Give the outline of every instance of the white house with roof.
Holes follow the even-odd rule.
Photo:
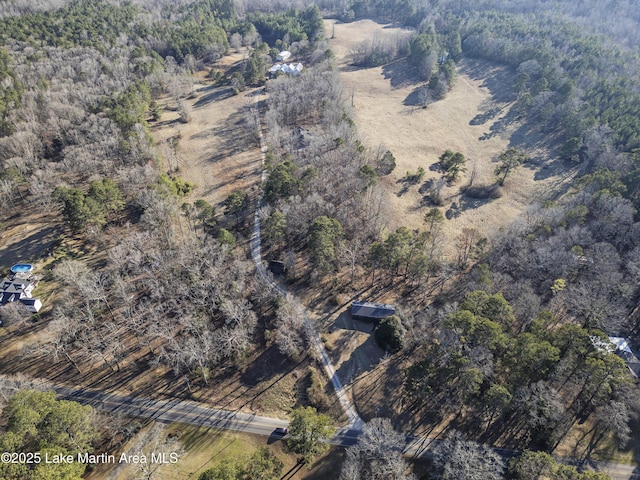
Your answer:
[[[628,339],[621,337],[608,337],[608,342],[599,337],[593,336],[590,337],[593,344],[598,350],[614,353],[624,360],[627,367],[632,375],[637,378],[640,377],[640,360],[632,348]]]
[[[27,310],[33,313],[37,313],[41,309],[42,304],[39,298],[33,298],[32,292],[39,281],[29,278],[21,278],[17,274],[3,279],[0,288],[0,306],[10,303],[18,301],[24,305]]]
[[[300,75],[304,67],[301,63],[293,64],[294,63],[286,64],[274,64],[268,71],[273,74],[280,72],[290,75],[296,76]]]

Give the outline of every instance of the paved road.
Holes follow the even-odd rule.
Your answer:
[[[324,371],[332,383],[335,392],[341,405],[349,420],[349,425],[354,428],[361,428],[364,423],[357,412],[335,370],[324,346],[313,323],[305,312],[304,325],[313,348],[321,361]],[[254,227],[251,242],[251,255],[258,273],[269,285],[283,296],[287,295],[286,290],[274,280],[272,276],[268,275],[264,266],[261,253],[261,239],[259,210],[262,205],[264,190],[260,189],[254,221]],[[267,148],[263,138],[259,114],[256,114],[257,126],[263,166],[264,168]],[[264,186],[267,176],[267,172],[263,168],[261,181]],[[256,94],[255,99],[256,106],[260,96]]]
[[[217,428],[256,434],[266,436],[275,436],[274,430],[279,427],[287,427],[289,422],[285,420],[210,408],[192,402],[181,400],[158,400],[113,394],[92,390],[77,390],[64,387],[53,387],[59,397],[92,406],[98,410],[130,416],[144,418],[164,423],[178,422],[197,426]],[[610,475],[613,480],[640,480],[640,473],[636,472],[637,468],[632,466],[602,462],[588,464],[589,467],[602,471]],[[427,458],[431,450],[440,440],[418,437],[408,437],[403,452],[407,457]],[[354,445],[362,432],[360,428],[348,427],[339,430],[329,443],[346,447]],[[519,451],[504,449],[494,449],[506,459],[519,455]],[[575,465],[576,461],[572,459],[555,457],[560,461]]]
[[[268,436],[272,434],[275,428],[288,426],[289,421],[280,419],[264,417],[255,415],[208,408],[192,402],[180,400],[156,400],[113,394],[91,390],[76,390],[63,387],[53,387],[59,397],[92,406],[98,410],[130,416],[143,418],[165,423],[179,422],[199,426],[239,431]]]
[[[273,435],[276,428],[288,427],[289,422],[286,420],[211,408],[193,402],[182,400],[159,400],[107,393],[102,391],[82,389],[78,390],[65,387],[52,387],[60,398],[75,401],[84,405],[90,405],[96,409],[114,414],[117,413],[129,416],[143,418],[163,423],[178,422],[198,426],[230,430],[267,436]],[[341,446],[350,446],[355,444],[361,431],[356,429],[345,428],[339,430],[330,443]]]

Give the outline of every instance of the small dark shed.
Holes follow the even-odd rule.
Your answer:
[[[275,275],[282,275],[286,272],[286,268],[284,262],[275,260],[271,260],[270,262],[269,260],[269,270]]]
[[[369,321],[373,320],[378,321],[394,314],[395,314],[395,305],[365,302],[354,301],[351,307],[351,314],[354,319]]]

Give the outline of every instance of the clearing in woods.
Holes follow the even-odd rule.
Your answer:
[[[464,227],[474,228],[487,237],[515,219],[531,204],[551,195],[565,179],[565,171],[551,163],[546,139],[539,132],[517,122],[514,117],[512,86],[515,74],[506,68],[483,61],[464,59],[457,68],[457,83],[444,99],[431,104],[426,109],[419,106],[417,88],[423,83],[416,81],[406,60],[399,60],[385,66],[372,68],[354,68],[351,64],[351,52],[366,39],[394,39],[402,35],[406,30],[365,20],[345,24],[326,19],[326,33],[336,58],[345,94],[345,102],[351,104],[359,134],[370,148],[375,149],[382,144],[392,152],[398,165],[393,173],[379,182],[385,187],[389,211],[389,230],[403,225],[412,228],[422,227],[424,213],[432,206],[428,199],[429,183],[443,177],[437,168],[438,157],[447,149],[463,153],[467,160],[467,170],[455,184],[444,186],[442,211],[448,213],[445,231],[451,244]],[[507,179],[500,198],[491,200],[473,199],[460,193],[460,187],[467,185],[473,171],[475,186],[494,184],[497,157],[510,146],[527,151],[531,160]],[[427,171],[423,181],[410,187],[400,181],[407,171],[416,172],[419,166]]]
[[[220,206],[232,191],[240,189],[249,190],[257,194],[261,171],[261,157],[254,135],[246,120],[246,107],[254,102],[254,94],[260,90],[251,89],[236,95],[230,86],[217,87],[202,81],[206,72],[197,72],[194,77],[193,96],[186,100],[190,113],[190,122],[181,123],[173,99],[167,98],[159,103],[174,111],[164,111],[161,120],[152,127],[153,136],[165,161],[164,169],[176,167],[170,158],[170,148],[166,140],[178,138],[176,175],[197,185],[187,200],[202,198],[215,206]],[[238,53],[223,57],[213,68],[225,69],[241,62],[243,58],[242,54]]]

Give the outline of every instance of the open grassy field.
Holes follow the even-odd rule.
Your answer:
[[[259,446],[267,446],[283,463],[283,478],[290,480],[320,480],[338,477],[335,466],[340,464],[344,455],[343,448],[333,447],[315,461],[311,468],[297,464],[296,455],[288,452],[283,441],[279,439],[212,429],[200,428],[179,424],[171,424],[162,431],[162,438],[168,437],[176,441],[173,447],[179,454],[179,460],[174,464],[168,463],[160,466],[155,472],[152,478],[160,478],[167,480],[197,479],[203,472],[219,464],[232,461],[244,464]],[[100,464],[87,476],[87,480],[127,480],[136,476],[136,466],[132,464]],[[117,460],[122,452],[127,452],[147,434],[154,424],[150,424],[145,427],[116,454]]]
[[[380,182],[386,193],[389,231],[403,225],[413,229],[422,228],[422,216],[431,205],[427,197],[428,183],[443,177],[437,168],[438,157],[447,149],[463,153],[467,160],[467,170],[456,183],[446,185],[442,191],[447,219],[444,230],[447,237],[445,253],[451,255],[456,238],[464,228],[473,228],[489,238],[524,214],[530,205],[565,194],[577,172],[556,160],[558,146],[554,139],[518,120],[512,87],[516,73],[506,68],[483,61],[464,58],[458,65],[456,84],[446,97],[423,108],[418,100],[417,90],[420,85],[406,60],[402,59],[381,67],[356,69],[351,63],[351,54],[357,45],[371,38],[393,38],[403,34],[403,29],[369,20],[364,20],[346,24],[326,19],[326,30],[344,86],[345,103],[349,104],[359,133],[365,145],[374,150],[381,144],[393,153],[397,163],[397,170]],[[411,434],[439,437],[458,424],[456,417],[437,419],[411,415],[402,395],[403,371],[412,361],[402,355],[387,357],[375,344],[370,325],[352,321],[344,308],[330,316],[332,328],[326,338],[337,370],[349,388],[360,415],[365,419],[380,416],[392,417],[395,427]],[[559,455],[631,463],[637,440],[632,440],[631,448],[619,451],[609,438],[591,452],[588,448],[594,433],[592,421],[574,425],[554,452]],[[472,180],[474,186],[495,184],[496,158],[510,146],[525,151],[531,159],[506,180],[500,198],[480,200],[467,197],[460,190]],[[424,182],[410,186],[401,181],[406,172],[414,172],[421,166],[426,172]],[[396,301],[393,291],[379,301]]]
[[[467,159],[467,170],[456,183],[445,185],[442,191],[444,205],[440,208],[448,215],[445,224],[445,254],[454,254],[456,237],[466,228],[473,228],[489,238],[523,214],[531,204],[563,194],[576,172],[567,170],[558,162],[553,162],[557,147],[554,140],[518,121],[513,102],[515,97],[512,87],[516,73],[504,67],[477,60],[465,59],[458,64],[456,84],[446,97],[423,108],[417,98],[417,89],[421,86],[404,58],[376,68],[356,68],[351,63],[351,52],[365,40],[375,38],[392,39],[407,33],[402,29],[368,19],[346,24],[326,19],[326,31],[344,87],[345,102],[351,106],[356,126],[364,144],[373,150],[382,144],[394,154],[397,164],[395,171],[380,181],[386,195],[388,231],[404,225],[412,229],[424,228],[422,219],[427,209],[433,206],[428,200],[428,185],[443,176],[437,169],[438,157],[447,149],[461,152]],[[439,434],[447,427],[446,419],[433,430],[425,430],[423,420],[407,414],[401,393],[404,368],[408,359],[397,357],[386,358],[373,339],[369,325],[353,325],[342,310],[327,318],[333,326],[325,341],[330,344],[336,368],[350,389],[358,410],[365,419],[380,415],[394,417],[397,426],[417,434]],[[510,146],[526,151],[530,160],[507,179],[498,199],[474,199],[463,194],[460,189],[473,181],[473,186],[494,185],[497,157]],[[414,172],[421,166],[427,173],[421,184],[409,186],[401,180],[407,171]],[[394,301],[397,292],[390,292],[381,301]]]
[[[194,76],[193,94],[185,100],[191,117],[188,123],[181,123],[173,99],[166,97],[159,102],[165,109],[159,122],[152,126],[152,133],[161,155],[165,154],[164,168],[176,168],[168,158],[167,139],[179,137],[177,152],[178,176],[197,185],[189,200],[201,198],[214,205],[220,205],[233,190],[240,189],[252,190],[255,194],[260,180],[261,166],[261,156],[253,133],[246,124],[244,111],[245,107],[253,102],[253,96],[256,90],[248,90],[236,95],[230,86],[214,86],[204,80],[205,72],[197,72]],[[222,70],[234,66],[243,59],[242,54],[238,53],[223,57],[214,67]]]
[[[465,228],[475,228],[484,236],[488,236],[517,218],[531,204],[557,192],[561,183],[566,181],[567,173],[551,165],[547,139],[539,132],[529,130],[518,122],[512,109],[513,95],[511,91],[515,73],[505,68],[484,62],[465,59],[458,67],[456,84],[443,100],[431,104],[425,109],[418,105],[416,89],[420,86],[406,61],[402,60],[377,68],[356,68],[351,65],[350,54],[356,46],[366,39],[399,36],[401,29],[367,20],[345,24],[327,19],[326,32],[334,52],[344,87],[346,101],[352,104],[357,128],[366,145],[373,149],[382,144],[395,155],[397,163],[397,169],[381,182],[386,191],[389,229],[403,225],[418,229],[422,224],[422,218],[429,204],[425,199],[428,182],[442,177],[435,167],[439,156],[447,149],[463,153],[467,159],[467,171],[455,184],[444,187],[442,194],[444,199],[443,212],[448,211],[450,219],[446,222],[445,231],[451,241]],[[473,171],[475,186],[495,183],[494,171],[498,155],[509,147],[516,147],[527,152],[532,160],[508,178],[501,198],[490,200],[471,199],[461,194],[460,187],[468,184]],[[407,188],[400,180],[407,171],[415,172],[419,166],[426,170],[425,182]]]

